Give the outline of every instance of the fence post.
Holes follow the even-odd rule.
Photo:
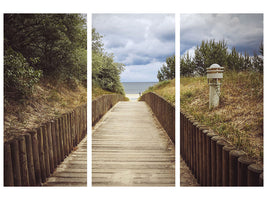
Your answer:
[[[62,160],[62,156],[61,152],[62,150],[61,143],[60,128],[60,120],[59,118],[55,120],[55,129],[57,148],[57,162],[58,166],[60,164]]]
[[[195,136],[194,138],[195,138],[194,144],[195,156],[194,158],[195,162],[195,176],[197,180],[198,183],[200,183],[199,180],[200,172],[199,168],[200,170],[199,155],[200,155],[199,148],[199,132],[197,126],[198,128],[198,122],[194,122],[193,127],[194,128],[193,132]]]
[[[40,126],[37,130],[38,142],[39,158],[40,162],[41,178],[42,182],[45,182],[46,178],[46,173],[45,156],[44,150],[43,135],[42,129]]]
[[[247,186],[247,179],[248,167],[249,165],[254,163],[254,159],[253,161],[249,156],[245,155],[246,156],[242,156],[238,158],[238,184],[236,185],[241,186]]]
[[[230,145],[227,145],[223,147],[222,152],[222,169],[223,167],[222,174],[222,186],[229,186],[229,157],[230,151],[234,150],[234,147]]]
[[[180,153],[182,156],[183,158],[184,150],[184,136],[183,127],[184,125],[183,114],[184,113],[180,112]]]
[[[263,173],[261,173],[260,178],[260,184],[258,185],[263,186],[264,182],[263,184],[263,175],[264,177]]]
[[[206,128],[207,130],[207,127],[203,125],[199,125],[198,127],[199,135],[199,149],[198,149],[200,153],[199,156],[199,163],[200,167],[199,169],[200,185],[204,185],[204,178],[205,180],[204,175],[204,149],[203,151],[204,143],[204,134],[203,132]]]
[[[203,143],[203,173],[202,171],[203,175],[203,186],[207,186],[207,172],[208,174],[207,169],[208,162],[207,157],[207,143],[206,138],[208,133],[208,129],[204,130],[203,131],[202,137]]]
[[[71,139],[72,141],[71,137],[71,133],[70,122],[70,113],[71,112],[67,113],[66,118],[67,116],[67,127],[68,139],[68,143],[67,141],[68,145],[68,153],[71,153],[72,149],[71,144]]]
[[[216,147],[217,141],[223,139],[223,138],[219,136],[215,136],[211,138],[211,185],[213,186],[217,186],[217,159],[218,159],[217,156]]]
[[[46,125],[47,129],[47,137],[48,147],[49,159],[50,169],[50,173],[53,173],[55,167],[54,166],[53,146],[52,139],[52,132],[51,128],[52,126],[52,122],[48,122]]]
[[[64,158],[66,158],[68,150],[67,145],[67,137],[66,122],[66,115],[64,115],[66,114],[62,115],[62,128],[63,142],[64,156]]]
[[[199,124],[195,121],[193,122],[192,131],[191,129],[192,133],[192,139],[191,137],[192,145],[192,172],[196,178],[197,174],[197,152],[196,147],[197,147],[196,143],[197,139],[196,140],[197,136],[196,130],[197,132],[196,126]],[[184,148],[188,148],[187,146]]]
[[[232,150],[231,152],[230,150],[229,161],[229,167],[230,165],[229,174],[229,185],[232,186],[237,186],[238,169],[238,158],[241,156],[245,155],[245,152],[236,150]]]
[[[13,170],[14,186],[21,186],[21,177],[20,164],[19,147],[19,143],[17,139],[13,139],[10,144],[11,146],[12,163]]]
[[[29,181],[28,168],[27,159],[26,144],[24,136],[20,136],[18,137],[19,145],[19,154],[20,162],[21,178],[21,182],[22,186],[29,186]]]
[[[28,169],[29,181],[29,185],[34,186],[36,185],[35,174],[34,164],[32,147],[33,147],[31,136],[31,135],[27,133],[27,134],[24,135],[26,144],[27,158]]]
[[[50,175],[50,167],[49,152],[48,139],[47,128],[46,124],[42,126],[41,127],[43,133],[43,137],[44,153],[45,166],[46,170],[46,177],[49,177]]]
[[[207,182],[207,186],[211,186],[212,184],[212,179],[211,172],[212,174],[211,166],[212,168],[211,159],[211,138],[215,136],[218,136],[213,132],[208,132],[206,135],[207,152],[207,180],[206,178]]]
[[[63,140],[64,141],[63,126],[63,120],[62,115],[59,119],[59,136],[60,150],[60,154],[61,162],[63,161],[65,157],[64,156],[64,144]]]
[[[223,147],[229,144],[229,142],[228,144],[225,140],[221,139],[223,140],[218,140],[216,146],[216,161],[217,159],[216,168],[216,184],[217,186],[221,186],[223,185],[222,181],[223,175],[222,170],[223,172],[223,155],[222,157],[223,152],[221,151],[223,151]]]
[[[72,150],[75,145],[75,130],[74,115],[74,111],[72,111],[71,114],[70,118],[71,128],[71,144]]]
[[[35,177],[36,185],[41,185],[41,180],[42,180],[41,176],[40,159],[39,149],[38,136],[36,131],[32,131],[28,133],[31,135],[32,144],[33,158],[34,165]]]
[[[52,140],[53,156],[53,162],[54,168],[56,168],[58,163],[57,147],[57,143],[56,130],[56,121],[54,120],[52,121],[51,122],[51,134]]]
[[[12,159],[10,143],[9,142],[5,142],[4,145],[4,186],[14,186],[14,179],[13,174]]]
[[[263,167],[261,165],[257,164],[252,164],[248,166],[248,170],[247,185],[250,186],[260,186],[260,175],[263,171]]]

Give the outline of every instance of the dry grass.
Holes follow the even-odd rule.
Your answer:
[[[95,86],[93,86],[92,89],[92,100],[97,99],[95,98],[99,97],[103,95],[110,94],[117,94],[106,90],[103,90],[102,88]],[[125,96],[124,97],[124,101],[129,101],[129,98]]]
[[[225,73],[221,89],[220,106],[212,110],[209,110],[209,90],[206,77],[186,78],[181,78],[180,94],[181,106],[181,110],[182,110],[194,116],[198,120],[204,124],[207,125],[225,138],[238,148],[243,150],[260,161],[263,159],[263,75],[255,72],[247,72],[237,73],[234,72],[230,73]]]
[[[77,85],[77,88],[74,90],[69,88],[65,85],[56,86],[49,82],[37,85],[34,90],[33,95],[29,99],[13,100],[5,100],[4,107],[4,133],[5,139],[20,133],[36,128],[42,124],[71,110],[78,106],[87,103],[87,89],[81,85]]]
[[[142,94],[144,94],[149,92],[153,92],[157,94],[165,99],[173,105],[175,105],[175,79],[170,80],[164,81],[163,81],[151,87]]]
[[[112,92],[104,90],[102,88],[95,86],[93,86],[92,89],[92,100],[93,100],[100,96],[107,94],[114,94]]]

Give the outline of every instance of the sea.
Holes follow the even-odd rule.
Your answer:
[[[138,94],[143,92],[149,88],[151,86],[152,86],[158,82],[122,82],[124,88],[125,94]]]

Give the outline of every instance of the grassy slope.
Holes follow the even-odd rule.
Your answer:
[[[19,100],[5,100],[4,122],[5,138],[6,139],[11,136],[22,132],[36,128],[42,124],[69,111],[78,106],[87,102],[87,89],[82,86],[78,84],[76,89],[71,89],[65,85],[60,85],[56,86],[50,82],[45,83],[41,83],[36,86],[33,92],[33,94],[29,99]]]
[[[95,98],[99,97],[103,95],[110,94],[117,94],[109,91],[108,91],[96,86],[92,86],[92,100],[97,99]],[[130,100],[126,97],[124,97],[124,101],[128,101]]]
[[[142,94],[144,94],[149,92],[153,92],[157,94],[165,99],[173,105],[175,105],[175,79],[171,80],[169,80],[160,82],[151,87]]]
[[[94,86],[92,86],[92,100],[93,100],[102,95],[109,94],[113,94],[113,93],[102,89],[102,88]]]
[[[180,91],[181,110],[194,116],[199,121],[208,126],[224,137],[238,148],[242,149],[259,160],[263,160],[263,74],[248,72],[236,73],[224,73],[223,82],[221,88],[221,94],[219,107],[209,111],[209,88],[206,77],[186,78],[181,78]]]

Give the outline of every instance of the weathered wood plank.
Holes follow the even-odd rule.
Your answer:
[[[85,137],[80,143],[77,147],[77,150],[72,152],[56,169],[53,174],[49,177],[44,185],[45,186],[87,186],[87,150],[86,152],[87,146],[87,138]]]
[[[175,186],[175,149],[173,144],[168,136],[154,117],[149,108],[145,102],[119,102],[104,116],[100,123],[97,124],[93,131],[92,140],[92,185],[95,186]]]

